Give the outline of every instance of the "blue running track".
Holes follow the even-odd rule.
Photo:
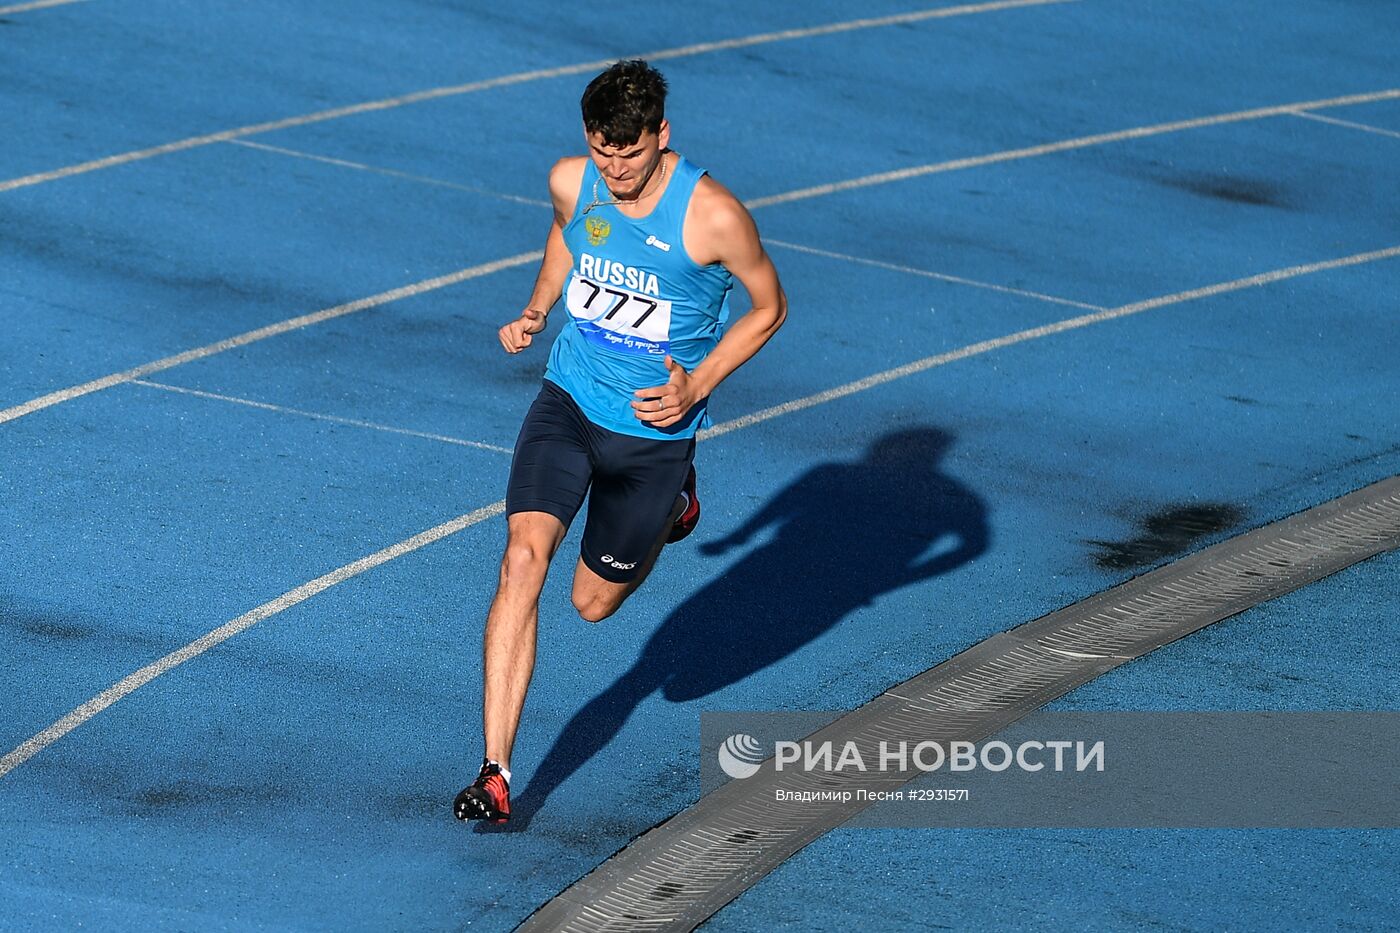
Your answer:
[[[185,4],[92,0],[24,10],[0,3],[0,523],[0,755],[14,750],[0,777],[0,927],[20,930],[509,929],[620,846],[697,799],[699,713],[711,710],[846,709],[990,636],[1216,541],[1400,472],[1400,5],[1374,0],[1064,0],[944,8],[945,15],[873,21],[932,8],[895,3],[510,3]],[[513,763],[519,820],[481,833],[451,820],[449,802],[479,764],[480,638],[505,531],[496,514],[518,422],[536,391],[546,353],[502,355],[494,334],[527,297],[549,220],[543,181],[558,156],[582,151],[576,99],[600,61],[652,52],[672,83],[673,145],[749,201],[790,294],[791,318],[776,340],[718,391],[711,408],[722,429],[697,454],[706,518],[617,616],[593,627],[571,613],[567,588],[577,527],[543,596],[538,665]],[[960,831],[841,829],[805,849],[709,921],[711,929],[810,928],[1375,929],[1400,925],[1400,838],[1395,831]],[[1399,560],[1389,553],[1215,626],[1078,689],[1056,705],[1073,710],[1400,710]],[[113,685],[189,644],[205,648],[100,709],[88,704]],[[196,641],[236,619],[244,630],[214,644]],[[1171,526],[1183,513],[1210,517],[1194,531]],[[44,732],[78,710],[72,731]]]

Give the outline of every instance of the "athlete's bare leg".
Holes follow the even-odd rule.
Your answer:
[[[648,576],[671,532],[673,524],[685,508],[685,500],[678,498],[657,540],[643,563],[640,571],[635,579],[626,583],[616,583],[602,578],[580,559],[576,566],[572,592],[573,603],[581,618],[590,622],[600,622],[614,613]]]
[[[507,769],[535,660],[539,597],[551,559],[565,536],[566,528],[556,517],[543,512],[518,512],[508,517],[508,540],[501,565],[499,586],[487,618],[483,643],[484,665],[484,691],[483,710],[486,756]]]

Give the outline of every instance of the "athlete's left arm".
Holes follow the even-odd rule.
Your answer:
[[[638,401],[631,403],[639,419],[660,428],[680,421],[695,404],[708,397],[723,380],[756,354],[781,326],[787,315],[787,301],[774,265],[765,251],[752,218],[740,202],[724,188],[705,177],[695,194],[703,198],[703,209],[694,239],[687,239],[686,248],[700,264],[722,263],[745,288],[753,307],[731,325],[712,352],[689,374],[668,356],[666,362],[670,377],[666,386],[637,390]]]

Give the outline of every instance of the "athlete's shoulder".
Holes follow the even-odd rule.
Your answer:
[[[561,218],[561,224],[566,222],[573,215],[588,158],[587,156],[570,156],[559,159],[549,171],[549,185],[551,196],[556,212]]]
[[[551,187],[562,182],[572,181],[576,185],[581,183],[585,166],[588,160],[588,156],[566,156],[558,160],[551,168],[549,178]]]
[[[722,184],[706,173],[697,180],[692,197],[694,208],[703,213],[705,217],[722,223],[738,218],[748,218],[748,212],[739,199]]]
[[[703,265],[714,262],[723,262],[736,249],[758,244],[758,234],[750,214],[741,201],[723,185],[706,174],[698,180],[692,197],[687,220],[687,245],[696,261]]]

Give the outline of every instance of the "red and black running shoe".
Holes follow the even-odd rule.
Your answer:
[[[454,813],[456,818],[463,821],[477,819],[498,823],[506,823],[510,817],[509,788],[498,764],[485,758],[477,779],[457,795],[454,801]]]
[[[700,516],[700,504],[696,489],[696,472],[693,465],[689,469],[681,495],[686,500],[686,505],[679,517],[675,521],[667,539],[667,543],[675,543],[687,537],[694,529],[698,523]]]

